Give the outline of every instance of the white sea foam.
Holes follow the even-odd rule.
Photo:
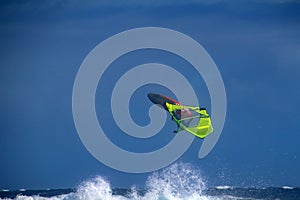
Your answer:
[[[233,187],[228,186],[224,185],[226,186],[217,186],[216,189],[231,189]]]
[[[201,199],[202,192],[205,188],[205,184],[201,176],[200,171],[192,168],[189,164],[180,163],[176,163],[165,169],[160,172],[156,172],[149,177],[147,181],[147,187],[148,191],[142,199],[164,199],[162,198],[169,199]]]
[[[96,200],[121,200],[125,199],[138,200],[169,200],[190,199],[188,200],[197,199],[202,200],[208,197],[202,196],[202,192],[205,188],[205,184],[202,178],[199,170],[194,169],[191,165],[182,163],[176,163],[161,171],[154,173],[148,177],[146,184],[146,188],[147,192],[143,195],[140,195],[137,190],[133,187],[130,189],[132,190],[131,194],[128,194],[128,198],[121,196],[112,195],[112,190],[110,185],[108,181],[102,177],[99,176],[91,180],[85,182],[80,185],[77,190],[72,196],[70,195],[65,199]]]
[[[57,196],[49,198],[45,197],[37,196],[27,196],[19,195],[14,199],[17,200],[59,200],[63,199],[62,196]]]
[[[190,200],[203,200],[212,199],[217,200],[221,198],[202,195],[205,188],[206,188],[205,183],[201,175],[200,171],[194,168],[190,164],[182,163],[176,163],[160,171],[154,173],[149,176],[146,183],[146,192],[142,196],[133,186],[131,193],[125,196],[113,195],[111,186],[108,180],[100,176],[94,178],[83,182],[78,186],[75,192],[63,195],[55,196],[50,198],[38,196],[27,196],[19,195],[14,199],[21,200],[181,200],[185,199]],[[227,198],[231,200],[235,198]]]
[[[88,199],[92,200],[95,199],[111,199],[112,197],[112,190],[111,190],[109,182],[103,178],[99,176],[93,179],[94,180],[87,181],[81,184],[77,190],[77,192],[75,193],[78,198],[83,200]]]
[[[283,189],[294,189],[294,187],[286,186],[282,186]]]

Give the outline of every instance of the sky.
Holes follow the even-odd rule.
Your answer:
[[[223,78],[227,97],[227,113],[223,132],[213,151],[203,159],[198,159],[198,152],[202,141],[197,139],[178,161],[189,163],[200,169],[208,185],[257,186],[300,186],[300,134],[299,122],[300,82],[300,2],[291,0],[235,1],[149,1],[92,1],[88,3],[81,1],[1,1],[0,6],[0,161],[0,189],[41,188],[65,188],[74,187],[82,181],[97,175],[106,176],[114,187],[143,186],[150,173],[134,174],[121,172],[107,167],[92,156],[81,142],[74,124],[72,112],[72,91],[76,75],[82,62],[93,48],[109,37],[126,30],[142,27],[160,27],[172,29],[184,33],[202,45],[214,60]],[[146,50],[131,53],[116,60],[104,74],[102,84],[98,85],[96,96],[96,107],[98,119],[103,119],[102,125],[105,129],[118,135],[117,139],[113,136],[109,137],[122,148],[138,152],[153,150],[162,146],[172,139],[172,130],[177,126],[168,121],[159,138],[144,141],[133,141],[120,131],[113,120],[109,105],[109,99],[113,86],[125,71],[138,64],[154,62],[167,64],[181,71],[191,82],[203,104],[210,109],[209,95],[201,76],[193,76],[193,70],[188,70],[188,63],[174,55],[155,50]],[[149,121],[148,110],[152,103],[144,96],[149,92],[161,92],[172,96],[169,89],[156,85],[146,85],[136,91],[129,106],[136,124],[146,125]],[[119,71],[118,66],[125,66]]]

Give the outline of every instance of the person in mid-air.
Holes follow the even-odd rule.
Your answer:
[[[185,108],[181,108],[183,109],[173,111],[173,113],[174,117],[178,120],[184,119],[192,116],[192,115],[189,109]],[[177,122],[177,130],[172,131],[175,133],[178,133],[180,130],[180,126]],[[185,122],[185,123],[189,124],[189,121]]]

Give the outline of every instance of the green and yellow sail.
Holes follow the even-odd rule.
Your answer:
[[[208,135],[213,132],[213,126],[212,126],[210,117],[205,108],[202,108],[190,106],[177,105],[166,102],[166,106],[173,119],[178,125],[178,130],[175,132],[178,132],[182,130],[185,130],[196,136],[200,138],[204,138]]]

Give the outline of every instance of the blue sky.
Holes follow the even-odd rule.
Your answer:
[[[80,1],[57,1],[40,2],[28,1],[4,1],[0,3],[0,98],[0,188],[16,189],[21,188],[50,188],[73,187],[88,178],[98,175],[102,175],[108,178],[113,186],[143,185],[149,174],[129,174],[114,170],[102,164],[90,155],[81,142],[75,128],[72,115],[72,89],[76,74],[83,60],[96,45],[110,36],[129,29],[148,26],[164,27],[179,31],[191,37],[203,45],[214,60],[222,75],[227,95],[227,116],[223,132],[214,150],[204,160],[199,160],[197,156],[201,141],[196,139],[187,152],[179,160],[183,162],[189,162],[201,170],[209,185],[262,186],[300,185],[300,152],[299,147],[300,135],[298,105],[300,98],[300,25],[299,1],[222,1],[189,1],[179,2],[165,1],[161,3],[149,1],[129,1],[125,3],[106,1],[85,3]],[[96,108],[107,102],[112,85],[121,72],[116,77],[114,69],[119,65],[128,67],[149,62],[161,62],[179,69],[183,65],[189,65],[175,56],[156,51],[147,51],[129,55],[116,61],[104,78],[105,88],[98,87],[97,91],[105,91],[103,98],[96,93]],[[141,108],[147,110],[152,104],[142,97],[151,89],[168,93],[168,89],[153,85],[144,87],[137,91],[131,107],[134,119],[141,124],[148,122],[147,115],[140,112]],[[125,139],[118,145],[131,149],[134,143],[134,151],[142,151],[152,146],[156,148],[170,140],[170,132],[176,126],[169,122],[159,141],[151,140],[145,147],[145,142],[138,143]],[[202,81],[196,87],[205,105],[210,106],[209,94]],[[118,130],[110,118],[109,110],[104,126],[108,129]],[[196,81],[202,77],[191,77],[191,82]],[[194,71],[186,71],[186,76],[190,76]],[[97,113],[100,117],[104,113]]]

